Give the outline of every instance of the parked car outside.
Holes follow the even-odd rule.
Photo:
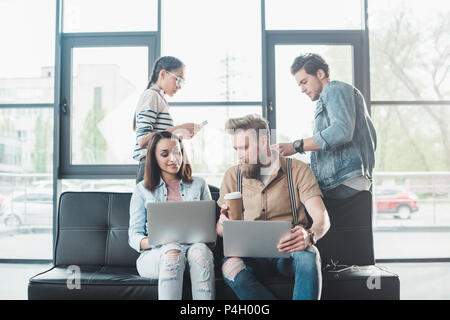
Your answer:
[[[405,219],[409,219],[412,217],[412,213],[417,212],[419,209],[417,203],[418,198],[417,195],[406,188],[376,188],[375,191],[375,198],[377,213],[380,214],[393,214],[395,218]]]
[[[11,227],[19,227],[24,225],[29,226],[42,226],[51,227],[53,218],[53,192],[45,189],[40,190],[34,189],[26,192],[16,192],[6,198],[5,208],[4,213],[1,219],[6,226]]]

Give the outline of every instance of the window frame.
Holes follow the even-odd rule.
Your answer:
[[[71,164],[71,126],[70,111],[71,113],[70,98],[73,93],[71,92],[72,54],[74,48],[105,47],[148,47],[148,74],[150,74],[153,63],[158,53],[158,36],[157,32],[125,32],[117,33],[89,33],[83,34],[75,33],[61,35],[61,103],[59,108],[61,129],[60,136],[60,170],[58,175],[59,179],[92,178],[102,179],[107,178],[132,178],[136,172],[136,165],[115,165]]]
[[[348,45],[352,46],[353,64],[352,69],[355,86],[361,91],[367,102],[369,99],[369,88],[368,84],[370,79],[368,72],[364,67],[367,57],[364,56],[364,47],[365,43],[364,38],[365,33],[364,30],[331,30],[295,31],[291,30],[285,31],[275,31],[266,31],[266,55],[267,63],[266,74],[267,88],[265,100],[266,101],[264,113],[270,124],[270,129],[276,129],[276,104],[275,63],[275,47],[278,45]],[[272,137],[272,143],[276,143],[276,137]],[[368,107],[370,114],[370,105]]]

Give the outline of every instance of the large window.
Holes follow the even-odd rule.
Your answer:
[[[54,126],[53,113],[55,70],[55,41],[56,1],[52,0],[35,1],[19,0],[2,0],[0,4],[0,36],[2,43],[0,54],[0,259],[52,259],[53,203],[53,150]]]
[[[449,257],[447,244],[450,238],[450,131],[447,120],[450,116],[450,64],[449,47],[450,9],[446,1],[431,0],[426,2],[415,0],[409,1],[394,1],[378,0],[369,2],[372,115],[377,130],[378,142],[376,158],[374,193],[374,217],[376,258],[432,258]],[[424,242],[412,240],[429,239]]]
[[[113,178],[130,176],[136,173],[135,162],[132,158],[135,142],[135,133],[133,129],[133,118],[138,99],[147,86],[150,70],[158,51],[157,32],[146,32],[92,33],[61,33],[61,144],[61,167],[60,177],[74,179],[82,177]]]
[[[49,108],[0,108],[0,259],[52,259],[53,202],[53,110]]]
[[[450,131],[447,121],[450,117],[450,62],[449,49],[450,11],[446,0],[318,0],[314,2],[303,0],[132,0],[128,1],[48,0],[2,0],[0,4],[0,35],[3,43],[0,52],[0,259],[51,259],[52,235],[56,200],[53,194],[55,181],[65,190],[100,190],[128,192],[133,189],[137,163],[131,158],[136,136],[132,129],[133,115],[139,96],[146,87],[153,62],[161,55],[174,55],[184,61],[186,82],[182,90],[168,100],[175,124],[208,120],[208,124],[192,139],[184,141],[195,173],[205,177],[208,183],[219,187],[225,170],[236,163],[236,156],[224,127],[227,118],[256,113],[265,116],[277,130],[277,141],[282,142],[310,135],[313,128],[313,103],[302,98],[289,71],[289,66],[298,54],[311,51],[323,54],[331,66],[332,78],[354,84],[366,95],[378,136],[374,188],[374,221],[376,259],[449,257],[446,245],[450,237]],[[59,5],[60,16],[55,14]]]

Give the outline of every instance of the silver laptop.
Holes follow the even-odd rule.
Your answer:
[[[195,243],[199,242],[208,243],[214,243],[216,240],[216,203],[212,200],[202,200],[200,201],[191,201],[169,202],[159,203],[147,202],[146,206],[147,210],[147,228],[150,245],[160,245],[172,242],[185,243]]]
[[[277,246],[282,237],[290,233],[291,223],[287,221],[244,221],[226,220],[223,224],[223,234],[224,256],[229,257],[255,257],[278,258],[289,258],[291,254],[279,252]]]

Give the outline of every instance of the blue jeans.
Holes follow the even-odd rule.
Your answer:
[[[215,281],[213,255],[210,249],[204,243],[184,244],[172,243],[149,250],[144,251],[139,257],[136,264],[138,272],[140,276],[158,280],[158,296],[159,300],[179,300],[182,298],[183,276],[186,264],[189,264],[192,292],[192,298],[195,300],[214,300],[215,296]],[[178,254],[169,253],[177,250]]]
[[[270,276],[279,275],[286,277],[294,277],[295,281],[292,300],[313,300],[320,299],[321,291],[321,265],[319,251],[314,246],[304,251],[300,251],[292,253],[290,258],[224,258],[222,266],[222,270],[225,282],[241,300],[273,300],[277,299],[272,292],[263,286],[259,280]]]

